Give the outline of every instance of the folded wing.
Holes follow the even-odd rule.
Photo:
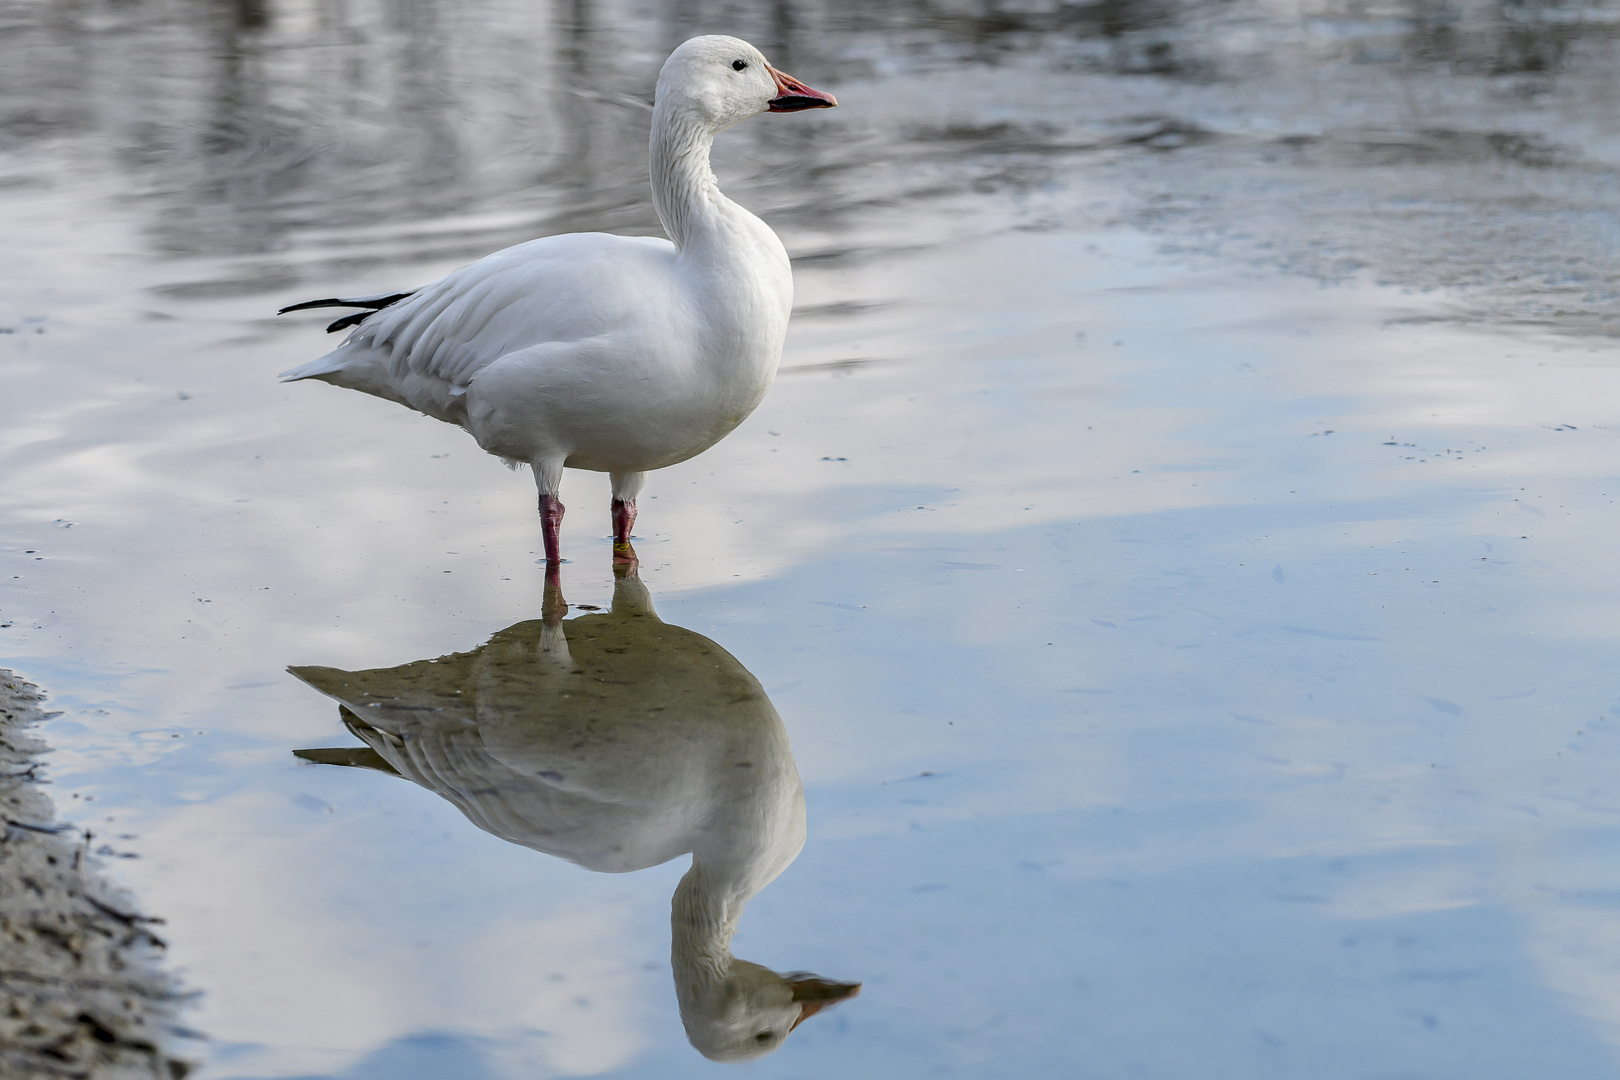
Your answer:
[[[463,392],[478,372],[508,354],[550,342],[571,342],[610,333],[642,318],[664,297],[647,295],[672,278],[673,244],[656,238],[585,233],[541,238],[497,252],[414,291],[361,298],[311,301],[284,309],[288,311],[330,306],[361,306],[367,309],[334,322],[333,328],[358,324],[341,346],[323,358],[282,373],[283,381],[319,377],[400,401],[427,380],[452,395]]]

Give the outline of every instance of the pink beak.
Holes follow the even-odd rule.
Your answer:
[[[766,67],[776,82],[777,96],[769,101],[769,112],[790,112],[808,109],[837,107],[836,98],[832,95],[809,87],[788,75],[773,68],[768,63]]]

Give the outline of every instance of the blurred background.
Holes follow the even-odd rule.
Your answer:
[[[711,452],[650,478],[636,546],[658,615],[729,650],[782,715],[805,786],[810,836],[801,857],[751,903],[735,948],[759,964],[865,982],[861,996],[810,1020],[750,1076],[1612,1077],[1620,1052],[1620,684],[1615,460],[1620,459],[1620,3],[1549,2],[635,3],[391,0],[0,0],[0,661],[51,693],[49,788],[61,816],[110,838],[103,863],[166,926],[167,966],[195,996],[184,1053],[220,1080],[715,1075],[680,1029],[669,961],[669,898],[687,860],[631,875],[596,875],[479,833],[445,801],[387,776],[298,764],[291,751],[346,740],[337,712],[285,666],[388,667],[470,650],[541,610],[534,492],[455,431],[376,400],[273,376],[329,348],[320,315],[274,316],[296,300],[407,289],[509,243],[572,229],[657,234],[645,173],[651,90],[664,55],[694,33],[737,34],[841,108],[748,121],[715,145],[721,186],[778,230],[794,260],[798,301],[780,379],[758,414]],[[605,479],[570,474],[563,591],[578,605],[611,603]]]
[[[401,274],[400,259],[471,258],[539,233],[580,229],[656,232],[643,180],[651,87],[662,57],[686,36],[722,30],[752,39],[783,67],[847,89],[848,112],[794,124],[750,125],[719,146],[725,176],[780,226],[808,233],[936,204],[1027,203],[1063,188],[1072,198],[1042,211],[1196,237],[1203,247],[1335,281],[1365,269],[1398,284],[1464,287],[1472,304],[1499,315],[1614,326],[1616,11],[1609,3],[1181,3],[1170,0],[1069,3],[474,4],[254,3],[22,4],[6,10],[4,134],[11,187],[95,182],[139,217],[143,243],[163,259],[230,259],[231,278],[187,281],[179,264],[161,296],[194,300],[318,281]]]

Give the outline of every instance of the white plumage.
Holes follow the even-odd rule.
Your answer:
[[[755,47],[734,37],[694,37],[671,53],[658,78],[650,147],[653,200],[670,240],[588,233],[544,237],[497,252],[409,294],[314,301],[283,310],[328,306],[374,308],[332,324],[356,327],[336,351],[281,375],[287,381],[313,378],[372,394],[466,428],[487,452],[532,466],[538,487],[548,561],[560,559],[556,531],[563,511],[558,496],[564,466],[611,473],[617,560],[630,560],[629,535],[644,474],[701,453],[735,428],[761,402],[777,370],[792,302],[791,268],[784,248],[768,225],[720,193],[709,166],[709,149],[716,134],[760,112],[832,107],[836,100],[772,69]]]

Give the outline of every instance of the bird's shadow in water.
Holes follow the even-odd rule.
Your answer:
[[[693,861],[671,899],[672,963],[681,1017],[692,1046],[714,1061],[745,1061],[776,1050],[799,1023],[822,1008],[855,995],[861,986],[801,973],[783,975],[733,956],[729,948],[745,903],[796,859],[806,837],[804,795],[783,723],[757,680],[731,654],[700,634],[661,622],[634,562],[618,564],[611,610],[568,619],[554,567],[548,576],[543,618],[512,625],[475,650],[385,669],[351,672],[325,667],[291,667],[292,674],[338,702],[341,719],[364,747],[297,750],[296,756],[315,763],[367,768],[407,779],[451,801],[478,827],[501,838],[605,873],[649,868],[689,852]]]

